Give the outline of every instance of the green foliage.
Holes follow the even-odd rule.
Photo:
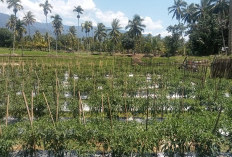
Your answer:
[[[13,41],[13,35],[8,29],[4,28],[0,28],[0,40],[1,38],[0,42],[0,46],[3,47],[10,47],[12,45]]]
[[[135,43],[133,39],[127,34],[124,34],[122,38],[122,44],[123,48],[127,50],[127,51],[131,49],[134,49],[135,45]]]

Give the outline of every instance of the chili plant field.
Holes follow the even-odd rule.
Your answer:
[[[210,77],[210,69],[208,65],[200,65],[193,70],[180,67],[185,58],[145,58],[140,65],[134,64],[130,57],[110,56],[71,56],[61,57],[0,57],[0,152],[0,156],[12,156],[16,153],[21,153],[21,156],[37,156],[39,151],[46,151],[49,156],[89,156],[97,153],[103,156],[157,156],[161,152],[168,156],[179,156],[183,157],[190,153],[200,157],[207,157],[218,156],[222,153],[231,153],[232,143],[232,81],[227,79]]]

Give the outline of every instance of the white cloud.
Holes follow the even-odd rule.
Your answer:
[[[52,13],[48,13],[48,22],[50,22],[51,21],[50,16],[55,14],[59,14],[63,20],[64,25],[77,25],[77,13],[73,12],[74,6],[76,6],[81,5],[84,10],[84,14],[81,17],[80,23],[87,20],[92,21],[94,26],[95,26],[100,22],[104,23],[107,27],[110,27],[111,23],[114,18],[116,18],[120,20],[121,27],[124,28],[128,23],[129,18],[123,12],[119,11],[113,12],[115,11],[102,11],[101,9],[97,8],[94,2],[94,0],[50,0],[49,2],[53,6]],[[24,10],[18,12],[17,16],[21,19],[28,10],[32,11],[35,16],[36,20],[39,22],[44,22],[45,24],[45,16],[41,7],[39,7],[39,4],[45,2],[45,0],[21,0],[22,4],[24,8]],[[155,21],[150,17],[146,16],[145,18],[144,16],[144,23],[146,26],[144,34],[145,33],[150,33],[154,35],[159,34],[157,32],[161,32],[160,35],[161,34],[167,34],[166,32],[162,32],[161,31],[165,31],[163,29],[162,21],[158,20],[159,21]],[[8,14],[12,14],[13,13],[12,9],[7,9],[7,4],[5,3],[0,3],[0,12]]]
[[[159,34],[163,37],[171,35],[171,33],[167,31],[163,31],[157,34],[158,35]]]

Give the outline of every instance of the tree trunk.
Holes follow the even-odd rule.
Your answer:
[[[57,55],[57,45],[58,35],[56,38],[56,57]]]
[[[229,44],[228,42],[229,49],[228,55],[229,53],[229,55],[232,54],[232,16],[229,16]],[[229,15],[232,15],[232,0],[230,0]]]
[[[79,33],[78,35],[79,31],[79,17],[78,19],[78,32],[77,30],[78,34],[77,32],[78,45],[78,53],[79,51],[79,37],[78,39]],[[79,15],[79,14],[78,13],[78,15]]]

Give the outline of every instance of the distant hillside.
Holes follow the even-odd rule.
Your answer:
[[[54,36],[52,25],[50,22],[47,26],[46,23],[41,23],[37,22],[35,23],[31,26],[31,35],[33,35],[37,30],[41,32],[42,34],[46,34],[44,33],[47,32],[47,29],[49,33]],[[0,13],[0,25],[1,29],[3,26],[5,29],[6,25],[6,24],[10,16],[6,14]],[[79,30],[80,31],[78,31],[78,27],[76,25],[76,29],[78,32],[79,33],[77,33],[79,37],[81,37],[85,36],[85,33],[81,31],[81,27]],[[63,34],[67,34],[70,26],[64,25]],[[91,36],[93,33],[93,29],[90,33]]]

